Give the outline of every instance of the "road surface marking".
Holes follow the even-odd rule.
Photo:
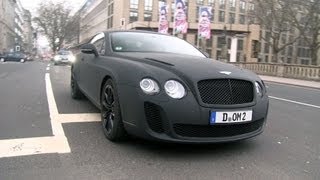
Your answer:
[[[52,88],[52,86],[50,78],[50,74],[48,73],[47,72],[45,76],[46,86],[46,91],[49,108],[50,116],[50,120],[52,127],[52,131],[54,136],[60,135],[61,136],[65,136],[64,131],[61,124],[58,120],[58,111]]]
[[[57,106],[52,89],[52,85],[49,72],[45,74],[46,92],[49,108],[51,128],[52,127],[53,136],[13,139],[0,140],[0,158],[9,157],[23,156],[32,155],[42,154],[57,153],[71,153],[71,149],[66,136],[65,135],[62,123],[90,122],[100,122],[100,114],[96,113],[86,114],[59,114]]]
[[[285,99],[272,96],[269,96],[269,98],[278,100],[292,103],[301,105],[311,107],[320,109],[320,106],[309,104],[296,101]]]
[[[58,120],[62,123],[67,123],[84,122],[97,122],[101,121],[101,115],[98,113],[90,113],[88,114],[59,114],[58,116]]]
[[[71,151],[67,140],[66,137],[58,136],[52,136],[50,137],[44,137],[28,138],[14,139],[4,140],[0,140],[0,158],[7,157],[23,156],[30,155],[42,154],[53,153],[70,153]]]

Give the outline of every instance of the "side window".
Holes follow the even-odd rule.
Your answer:
[[[97,35],[89,42],[92,44],[96,47],[97,50],[100,55],[105,55],[105,38],[104,33],[101,33]]]

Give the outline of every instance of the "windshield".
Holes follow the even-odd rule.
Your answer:
[[[172,53],[183,54],[201,57],[205,57],[200,51],[190,44],[185,41],[175,37],[164,35],[155,34],[149,33],[127,32],[115,32],[117,33],[112,33],[111,38],[112,44],[112,48],[114,52],[157,52]]]
[[[60,51],[59,50],[58,55],[69,55],[71,53],[68,51]]]

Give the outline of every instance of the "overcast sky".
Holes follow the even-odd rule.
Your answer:
[[[22,6],[26,9],[30,10],[32,14],[35,13],[36,10],[38,6],[41,2],[44,2],[48,0],[20,0],[22,4]],[[80,8],[80,7],[84,2],[86,0],[66,0],[65,1],[69,3],[71,7],[74,7],[74,11],[75,11]],[[64,1],[64,0],[52,0],[54,2],[59,2]]]

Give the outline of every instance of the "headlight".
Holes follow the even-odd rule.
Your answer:
[[[154,80],[147,78],[146,78],[140,81],[140,87],[143,91],[145,93],[149,95],[153,95],[159,93],[160,89],[157,83],[157,82],[154,81]]]
[[[60,60],[60,57],[58,56],[54,56],[54,60],[56,61]]]
[[[179,99],[183,98],[186,94],[186,91],[183,85],[177,81],[173,80],[170,80],[166,82],[164,86],[166,93],[171,97],[175,99]]]
[[[262,97],[263,95],[263,90],[260,84],[261,83],[255,82],[256,91],[258,95],[258,96]]]
[[[68,60],[69,58],[69,61],[73,63],[73,61],[74,63],[76,59],[74,55],[69,55]]]

